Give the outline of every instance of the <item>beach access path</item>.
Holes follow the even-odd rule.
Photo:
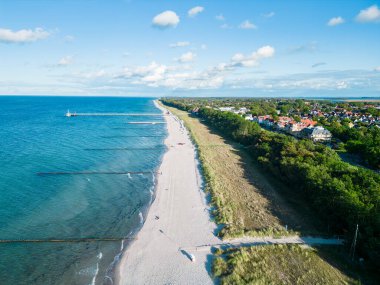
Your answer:
[[[216,225],[210,220],[209,209],[204,194],[201,189],[201,178],[198,168],[195,149],[184,126],[174,115],[165,116],[168,130],[168,136],[165,141],[168,150],[165,154],[158,173],[156,197],[150,208],[142,229],[137,235],[137,239],[132,243],[123,256],[118,268],[119,284],[213,284],[210,274],[210,263],[206,260],[211,253],[207,251],[191,252],[181,251],[181,248],[192,248],[202,244],[217,244],[222,241],[214,235]],[[189,253],[195,257],[195,261],[191,262]],[[160,106],[161,110],[166,111]]]

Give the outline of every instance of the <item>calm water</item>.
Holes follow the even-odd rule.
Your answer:
[[[153,103],[152,99],[140,98],[0,97],[0,239],[59,239],[82,238],[120,238],[130,236],[139,229],[147,209],[152,199],[155,179],[154,173],[158,167],[165,149],[163,142],[166,135],[166,124],[145,125],[127,124],[132,121],[163,121],[163,117],[99,117],[93,116],[68,118],[63,116],[66,111],[91,112],[160,113]],[[123,246],[121,241],[103,242],[67,243],[24,243],[0,244],[0,284],[111,284],[112,269]],[[96,174],[39,176],[35,173],[52,171],[72,172],[89,171],[142,171],[151,173],[114,175]],[[114,148],[130,148],[122,150]]]

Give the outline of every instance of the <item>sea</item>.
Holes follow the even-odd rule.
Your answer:
[[[114,284],[115,267],[123,251],[136,235],[143,223],[148,209],[154,198],[155,183],[159,166],[166,149],[164,143],[167,132],[161,111],[155,106],[152,98],[15,96],[0,96],[0,285],[35,284],[79,284],[83,285],[98,284]],[[137,116],[101,116],[102,113],[140,114]],[[66,117],[68,109],[73,113],[90,113],[90,115]],[[156,114],[159,116],[146,116],[146,114]]]

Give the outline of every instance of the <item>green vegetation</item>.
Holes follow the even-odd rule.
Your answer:
[[[307,140],[297,140],[288,136],[263,130],[255,123],[249,122],[240,116],[232,113],[215,110],[211,108],[201,107],[198,111],[198,116],[208,125],[218,130],[226,136],[246,146],[251,157],[259,162],[262,167],[293,189],[294,193],[307,201],[318,213],[320,218],[325,222],[331,233],[340,234],[345,234],[348,240],[352,237],[356,224],[359,224],[360,232],[358,247],[358,255],[378,263],[380,259],[380,175],[366,169],[355,167],[342,161],[335,151],[321,144],[316,144]],[[187,104],[180,100],[162,100],[165,104],[185,110],[191,110],[195,106]]]
[[[272,185],[268,183],[266,178],[254,167],[252,159],[242,147],[241,145],[228,143],[221,136],[214,133],[197,118],[189,116],[187,112],[172,108],[167,108],[177,116],[183,120],[186,126],[190,131],[193,139],[197,145],[199,158],[202,163],[203,175],[207,182],[205,191],[211,194],[211,202],[214,208],[213,215],[217,223],[225,225],[223,229],[218,233],[220,237],[227,238],[245,235],[285,235],[293,233],[291,232],[286,232],[282,223],[284,219],[288,225],[304,225],[303,229],[307,229],[308,221],[299,221],[297,217],[281,199],[277,197]],[[258,190],[257,186],[272,198],[273,204]],[[280,219],[273,213],[273,209],[278,209],[278,212],[284,212]],[[251,165],[243,169],[242,165]],[[260,181],[260,185],[257,185],[257,181]]]
[[[362,157],[366,164],[374,168],[380,169],[380,128],[374,126],[370,128],[363,126],[356,128],[350,128],[349,124],[349,120],[340,123],[335,121],[331,123],[325,122],[325,126],[332,132],[333,136],[339,139],[344,143],[344,147],[348,152],[358,154]]]
[[[318,256],[315,250],[307,248],[304,249],[297,245],[265,245],[246,248],[235,249],[231,249],[219,252],[219,256],[215,258],[212,269],[214,277],[219,278],[221,284],[255,284],[259,285],[264,284],[354,284],[359,284],[352,279],[346,276],[323,260]]]

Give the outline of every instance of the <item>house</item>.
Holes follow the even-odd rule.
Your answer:
[[[234,110],[234,107],[220,107],[219,110],[222,111],[229,111],[230,112]]]
[[[253,121],[253,117],[252,114],[248,114],[245,116],[245,120]]]
[[[312,127],[304,128],[301,132],[302,137],[308,138],[314,141],[315,142],[324,142],[331,141],[332,136],[330,132],[330,131],[327,130],[320,126],[316,126],[318,127]]]

